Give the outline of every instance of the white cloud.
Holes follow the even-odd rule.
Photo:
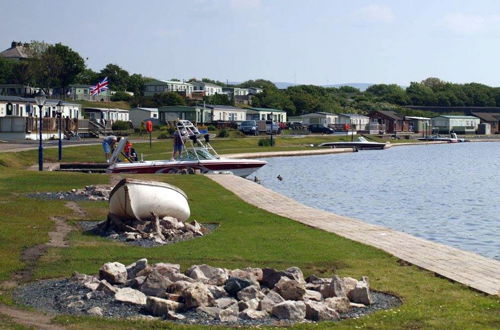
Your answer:
[[[389,6],[383,5],[372,4],[363,7],[358,10],[356,14],[357,18],[365,21],[372,22],[379,22],[388,23],[394,21],[394,15],[392,10]]]
[[[445,28],[455,33],[469,35],[478,33],[485,32],[494,28],[498,28],[498,24],[500,21],[500,16],[496,15],[477,15],[461,13],[451,13],[444,16],[443,20],[443,24]]]

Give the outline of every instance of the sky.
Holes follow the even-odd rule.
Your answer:
[[[129,72],[166,80],[172,78],[184,79],[205,77],[223,81],[242,81],[261,78],[273,81],[320,85],[343,83],[394,83],[406,86],[411,82],[433,77],[456,83],[476,82],[500,87],[500,1],[474,0],[365,1],[361,0],[152,0],[109,0],[96,3],[71,0],[0,0],[0,49],[8,49],[13,40],[25,42],[36,40],[52,43],[61,42],[79,52],[91,69],[99,71],[108,63],[117,64]]]

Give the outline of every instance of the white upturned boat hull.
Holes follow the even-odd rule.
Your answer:
[[[186,195],[181,189],[163,182],[137,180],[133,179],[122,179],[114,188],[110,193],[109,206],[110,213],[114,214],[120,217],[137,219],[142,220],[150,219],[153,213],[160,217],[170,216],[182,221],[186,221],[190,215],[190,210]]]

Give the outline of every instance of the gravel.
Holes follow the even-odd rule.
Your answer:
[[[85,315],[86,311],[94,307],[101,307],[104,317],[121,318],[158,319],[148,315],[142,307],[124,303],[114,302],[114,295],[107,295],[101,292],[94,293],[92,298],[88,299],[86,295],[92,291],[79,283],[66,279],[61,280],[49,280],[31,283],[20,287],[14,291],[14,298],[17,302],[45,312],[60,314]],[[206,314],[191,311],[182,314],[187,318],[182,321],[171,321],[178,323],[212,325],[222,324],[232,326],[254,326],[271,325],[275,326],[292,325],[291,321],[281,321],[271,317],[259,320],[239,320],[235,322],[226,323],[215,320]],[[385,293],[372,291],[373,304],[362,308],[353,308],[347,313],[341,314],[341,319],[358,318],[378,310],[394,308],[401,305],[401,299]]]
[[[112,230],[108,231],[104,231],[99,228],[98,225],[101,221],[79,221],[78,223],[85,233],[99,236],[107,238],[111,240],[122,242],[131,245],[149,248],[151,247],[155,247],[178,242],[198,238],[196,237],[187,238],[185,237],[176,237],[171,240],[166,241],[166,244],[158,243],[152,240],[146,239],[139,239],[132,241],[127,241],[125,236],[118,233]],[[206,224],[202,224],[204,236],[210,233],[218,227],[218,224],[210,223]]]

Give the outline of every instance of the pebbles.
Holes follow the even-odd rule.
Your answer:
[[[335,320],[362,316],[377,310],[398,306],[402,303],[397,297],[369,290],[369,280],[365,278],[354,285],[353,279],[345,279],[351,285],[344,285],[346,296],[357,287],[368,288],[371,301],[370,305],[349,302],[347,296],[323,298],[320,286],[316,294],[302,294],[301,288],[315,278],[310,276],[303,284],[300,269],[280,271],[266,271],[256,284],[240,278],[231,277],[231,274],[244,275],[244,270],[231,270],[203,265],[194,265],[184,275],[180,271],[178,265],[163,263],[149,265],[146,259],[142,259],[128,266],[115,262],[101,268],[100,277],[77,274],[70,280],[52,280],[29,284],[15,290],[15,299],[21,303],[49,312],[83,315],[101,315],[108,317],[160,318],[181,323],[215,325],[220,324],[234,326],[279,325],[320,320]],[[266,287],[264,276],[277,273],[285,275],[276,287]],[[118,275],[120,280],[111,285],[104,278],[110,279],[108,272]],[[343,279],[337,277],[333,279],[324,279],[325,284],[319,285],[339,284]],[[287,300],[279,294],[284,290],[292,290]],[[342,308],[335,307],[333,300],[342,300],[344,304]],[[122,284],[123,269],[127,269],[127,281]],[[250,278],[250,273],[259,274],[257,267],[247,270]],[[95,282],[104,290],[95,289]],[[231,288],[231,294],[224,288]],[[315,297],[311,301],[308,296]]]
[[[77,201],[86,200],[101,201],[105,201],[109,200],[109,196],[112,188],[108,186],[97,186],[89,185],[82,189],[72,189],[66,192],[54,192],[38,193],[28,194],[29,197],[35,198],[39,198],[49,200],[62,200]]]

